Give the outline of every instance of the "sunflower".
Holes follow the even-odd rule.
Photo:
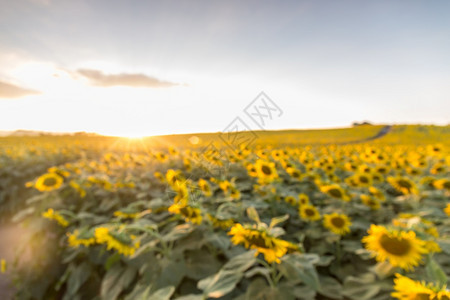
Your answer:
[[[165,176],[160,172],[154,172],[155,179],[156,177],[161,183],[165,183],[166,181]]]
[[[407,277],[401,275],[397,273],[395,274],[396,278],[394,280],[394,288],[395,292],[392,292],[391,295],[393,297],[401,300],[420,299],[434,299],[434,292],[421,283],[413,280]]]
[[[369,173],[358,173],[352,176],[356,179],[355,180],[356,184],[361,187],[368,187],[372,185],[373,178],[372,177]]]
[[[350,228],[349,228],[351,224],[350,220],[347,215],[343,214],[333,213],[332,214],[328,214],[324,215],[324,219],[323,224],[326,228],[335,233],[340,235],[344,235],[350,232]]]
[[[443,179],[436,180],[433,182],[433,186],[437,189],[441,189],[439,190],[445,189],[449,191],[450,191],[450,179],[443,178]]]
[[[317,209],[317,208],[311,205],[301,205],[299,209],[300,214],[301,218],[307,221],[315,221],[320,219],[321,218],[320,214]]]
[[[437,163],[430,169],[430,173],[434,175],[440,174],[445,172],[446,170],[445,165],[444,165],[441,163]]]
[[[371,186],[370,188],[369,186],[369,191],[370,195],[374,196],[374,197],[383,202],[386,200],[384,193],[375,187]]]
[[[446,286],[439,287],[435,284],[431,283],[427,284],[425,282],[421,282],[415,281],[411,279],[400,274],[396,273],[394,281],[394,290],[396,291],[391,293],[391,296],[400,300],[412,300],[416,299],[433,300],[446,300],[450,299],[450,291],[446,290]]]
[[[246,167],[247,171],[249,175],[249,176],[254,177],[258,177],[258,173],[255,166],[254,165],[249,163]]]
[[[211,188],[209,184],[206,180],[202,179],[201,178],[198,182],[198,185],[200,189],[206,197],[210,197],[212,194]]]
[[[135,236],[129,236],[125,234],[121,233],[116,233],[111,231],[105,227],[99,227],[95,229],[95,239],[98,244],[107,244],[107,250],[114,249],[120,254],[122,254],[125,256],[130,256],[134,254],[136,250],[140,247],[140,243],[138,242],[133,243]]]
[[[300,207],[302,205],[306,205],[309,204],[309,196],[303,193],[302,193],[298,195],[299,203]]]
[[[299,180],[301,179],[301,172],[297,169],[292,167],[288,167],[286,170],[287,173],[293,178]]]
[[[74,248],[78,248],[81,245],[87,247],[96,243],[94,235],[88,232],[84,232],[80,234],[81,233],[77,230],[76,230],[72,233],[67,233],[69,246]]]
[[[70,187],[71,187],[78,193],[81,198],[84,198],[86,196],[86,192],[82,187],[82,186],[73,180],[72,179],[69,183]]]
[[[258,174],[258,177],[262,179],[267,181],[271,181],[276,178],[279,177],[275,168],[275,164],[273,162],[269,162],[260,159],[256,161],[255,166],[256,169]]]
[[[5,272],[6,274],[7,268],[6,261],[5,259],[1,259],[0,262],[0,273],[4,274]]]
[[[388,177],[387,180],[396,190],[404,194],[404,195],[413,194],[417,194],[418,192],[415,184],[409,178],[403,177]]]
[[[378,262],[382,262],[388,260],[391,265],[395,267],[399,267],[406,270],[411,270],[420,263],[422,259],[422,255],[427,253],[425,246],[425,242],[417,237],[414,231],[393,230],[388,230],[386,227],[372,224],[368,231],[369,235],[362,238],[362,241],[365,245],[366,249],[372,252]]]
[[[42,216],[50,220],[54,220],[61,225],[61,226],[66,227],[70,224],[69,223],[62,215],[50,208],[47,211],[42,213]]]
[[[369,207],[373,210],[377,210],[380,208],[380,204],[378,200],[375,198],[371,196],[367,195],[360,195],[361,200],[363,203],[364,204]]]
[[[444,211],[447,215],[448,216],[450,217],[450,203],[448,203],[446,207],[445,206]]]
[[[232,219],[219,219],[210,214],[207,214],[207,215],[209,219],[212,223],[214,228],[220,228],[224,230],[225,230],[233,226],[234,224],[234,220]]]
[[[178,182],[182,182],[186,180],[182,174],[181,170],[176,170],[170,169],[166,171],[166,176],[165,176],[168,183],[172,186],[176,185]]]
[[[55,173],[46,173],[38,178],[35,185],[35,188],[41,192],[47,191],[51,191],[59,188],[63,184],[64,180],[61,176]]]
[[[197,225],[201,224],[202,220],[201,210],[199,208],[195,208],[184,204],[179,204],[175,203],[168,208],[168,211],[173,214],[178,214],[182,216],[185,220],[186,222],[190,222]]]
[[[272,262],[281,263],[280,258],[286,254],[289,249],[293,249],[293,244],[287,241],[276,238],[272,236],[266,231],[242,226],[241,224],[237,223],[229,230],[228,235],[232,235],[231,242],[236,245],[242,244],[248,249],[256,249],[257,251],[254,255],[263,254],[265,259],[269,263],[274,263]]]
[[[297,204],[297,199],[293,196],[286,196],[284,199],[285,202],[293,206],[296,206]]]
[[[375,172],[380,173],[384,175],[387,175],[385,174],[389,173],[390,169],[387,165],[380,165],[375,167]]]
[[[332,184],[334,185],[325,185],[320,187],[320,189],[322,192],[327,194],[332,197],[343,200],[344,201],[350,201],[350,198],[346,193],[343,188],[336,184]]]

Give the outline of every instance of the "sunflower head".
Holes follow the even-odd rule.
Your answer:
[[[387,180],[391,185],[393,187],[398,191],[404,194],[405,195],[413,194],[417,194],[418,192],[416,187],[413,181],[406,177],[388,177]]]
[[[411,270],[420,263],[422,259],[422,255],[428,252],[425,246],[425,242],[417,237],[414,231],[407,231],[394,229],[390,230],[383,226],[375,225],[373,223],[368,231],[369,235],[364,237],[362,240],[367,250],[371,251],[376,260],[381,262],[388,260],[392,266],[397,267],[397,266],[406,270]]]
[[[63,184],[64,180],[61,176],[55,173],[48,173],[39,177],[36,182],[35,187],[38,190],[42,192],[47,191],[51,191],[59,188]]]
[[[320,214],[317,209],[317,208],[311,205],[301,205],[299,209],[300,214],[301,218],[308,222],[312,221],[316,221],[320,219],[321,218]]]
[[[259,178],[266,181],[271,181],[279,176],[278,175],[276,168],[275,170],[275,164],[272,162],[267,161],[260,159],[255,163],[255,167]]]
[[[347,215],[343,214],[333,213],[332,214],[328,214],[324,215],[324,221],[323,223],[324,227],[335,233],[340,235],[344,235],[350,232],[350,227],[351,223],[350,220]]]
[[[334,198],[340,199],[344,201],[350,201],[350,198],[344,190],[343,188],[336,184],[332,184],[334,185],[325,185],[320,187],[320,190],[325,193]]]
[[[306,194],[302,193],[298,195],[299,205],[305,205],[309,204],[310,200],[309,202],[309,196]]]

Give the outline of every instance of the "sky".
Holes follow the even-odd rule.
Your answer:
[[[237,117],[249,129],[325,128],[350,126],[354,121],[368,121],[378,124],[399,124],[420,123],[444,125],[450,123],[450,7],[450,1],[227,1],[212,1],[18,0],[12,1],[0,0],[0,130],[38,130],[60,132],[86,131],[112,135],[135,136],[179,133],[224,131]],[[272,118],[267,118],[263,126],[245,113],[248,106],[257,104],[262,91],[279,110]]]

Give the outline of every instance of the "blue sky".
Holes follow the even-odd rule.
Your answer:
[[[244,116],[243,109],[263,90],[284,112],[280,118],[268,123],[267,129],[349,126],[353,121],[368,120],[377,123],[423,123],[446,124],[450,123],[450,20],[447,13],[450,9],[450,1],[163,1],[126,1],[0,0],[0,130],[29,129],[56,131],[93,131],[110,134],[131,135],[215,131],[223,130],[236,116]]]

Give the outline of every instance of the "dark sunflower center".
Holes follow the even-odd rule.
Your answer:
[[[271,168],[267,166],[263,165],[265,166],[262,166],[261,171],[266,175],[271,175],[272,173]]]
[[[311,217],[315,215],[315,211],[312,209],[307,209],[306,208],[305,213],[308,217]]]
[[[368,183],[369,181],[367,177],[363,176],[362,176],[358,179],[360,179],[360,182],[364,183]]]
[[[402,239],[395,237],[389,237],[388,235],[384,234],[380,239],[380,245],[389,253],[395,255],[401,256],[406,255],[409,251],[411,247],[410,243],[408,240]]]
[[[331,219],[331,223],[336,227],[338,228],[342,228],[345,224],[345,221],[340,217],[335,217]]]
[[[328,191],[330,195],[334,196],[335,197],[342,197],[342,192],[338,189],[334,188],[332,189],[331,189]]]
[[[401,180],[398,181],[398,185],[400,186],[408,189],[412,187],[411,183],[406,180],[401,179]]]
[[[264,248],[268,248],[268,246],[266,244],[266,240],[259,234],[257,235],[248,236],[247,239],[249,243],[258,247]]]
[[[46,186],[54,186],[57,182],[55,178],[51,177],[47,178],[46,178],[43,183]]]
[[[421,293],[417,293],[419,294],[416,294],[414,299],[419,300],[427,300],[431,299],[429,294]],[[441,298],[444,299],[446,298]]]

